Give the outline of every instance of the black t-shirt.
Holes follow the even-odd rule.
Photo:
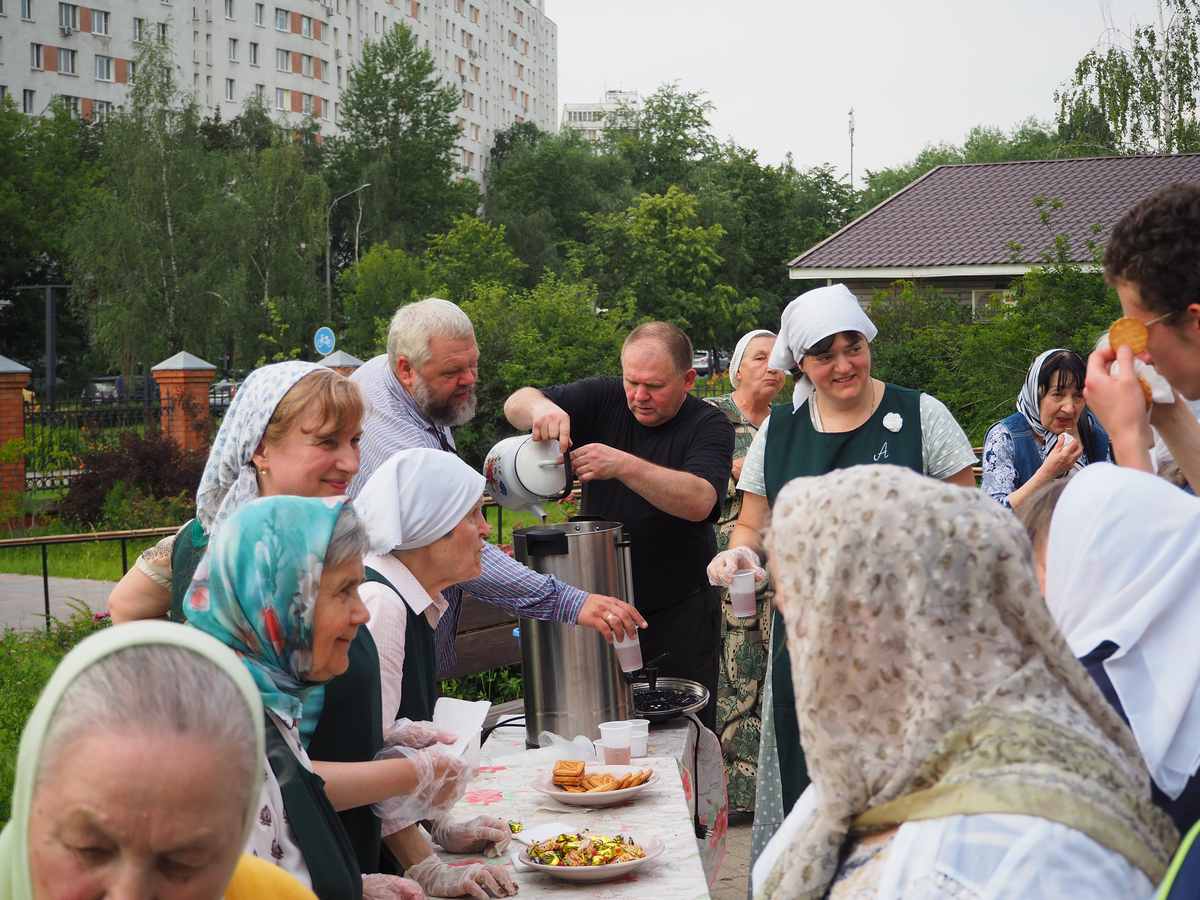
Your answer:
[[[545,395],[570,415],[573,448],[598,442],[629,453],[657,465],[699,476],[713,485],[717,497],[706,521],[692,522],[661,511],[616,479],[591,481],[583,486],[583,514],[622,523],[632,544],[631,549],[636,606],[645,613],[670,607],[707,585],[706,568],[716,551],[713,523],[717,521],[731,469],[734,440],[733,426],[721,411],[689,394],[675,417],[656,427],[640,425],[628,408],[621,378],[595,377],[547,389]]]

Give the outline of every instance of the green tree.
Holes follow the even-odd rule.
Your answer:
[[[697,164],[717,151],[717,142],[712,133],[709,115],[714,107],[701,91],[682,91],[676,83],[662,85],[639,106],[624,105],[605,122],[604,141],[609,151],[626,160],[632,169],[632,182],[635,190],[656,194],[665,192],[672,185],[686,187]]]
[[[488,190],[485,197],[485,214],[490,221],[504,227],[508,241],[526,266],[529,283],[533,284],[544,269],[560,270],[565,262],[567,242],[582,242],[586,237],[586,216],[590,213],[614,211],[625,208],[632,199],[629,163],[618,155],[602,152],[572,129],[563,129],[557,134],[544,133],[530,123],[521,123],[499,133],[490,158]]]
[[[1176,153],[1200,150],[1200,125],[1197,121],[1197,105],[1200,92],[1200,0],[1158,0],[1156,22],[1136,25],[1128,38],[1110,27],[1101,45],[1080,59],[1069,82],[1055,93],[1060,126],[1078,129],[1099,113],[1107,132],[1113,136],[1116,148],[1126,152]]]
[[[452,300],[468,296],[472,285],[477,282],[494,282],[513,287],[519,282],[524,266],[506,242],[504,225],[494,226],[474,216],[464,214],[456,218],[451,229],[446,233],[432,236],[426,253],[427,267],[436,289]]]
[[[355,264],[344,270],[339,277],[339,290],[345,315],[343,346],[350,352],[366,359],[383,351],[389,319],[398,307],[427,296],[432,292],[433,282],[423,259],[400,249],[377,243]]]
[[[360,61],[349,70],[347,85],[340,98],[340,136],[331,142],[331,186],[337,195],[369,182],[371,186],[359,196],[362,207],[361,238],[363,244],[385,243],[411,250],[421,250],[428,235],[446,230],[456,215],[478,208],[479,190],[470,179],[460,179],[455,146],[460,130],[453,116],[461,101],[459,90],[438,80],[430,52],[421,48],[410,30],[401,24],[387,31],[379,41],[364,43]],[[356,229],[354,203],[338,207],[336,223],[341,246],[349,246]]]
[[[701,225],[696,198],[673,186],[663,195],[642,194],[623,212],[590,215],[588,219],[589,241],[573,251],[583,274],[597,284],[599,299],[605,308],[628,304],[639,316],[672,321],[687,332],[698,347],[731,346],[739,332],[757,319],[758,305],[752,298],[741,298],[733,287],[717,280],[724,262],[718,250],[725,233],[721,225]]]

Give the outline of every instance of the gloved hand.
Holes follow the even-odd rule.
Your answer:
[[[767,575],[758,556],[752,549],[743,546],[731,548],[720,552],[711,560],[707,568],[707,575],[710,584],[717,587],[730,587],[734,574],[743,570],[753,570],[755,574],[755,584],[759,585],[766,581]]]
[[[431,748],[415,750],[400,746],[389,746],[376,753],[376,759],[404,758],[415,768],[416,785],[410,793],[392,797],[373,805],[376,816],[382,820],[384,835],[400,829],[389,826],[399,823],[400,827],[426,819],[436,819],[447,813],[463,795],[474,773],[463,759]]]
[[[368,874],[362,876],[363,884],[363,900],[425,900],[426,896],[425,892],[419,883],[410,879],[396,876],[379,874]]]
[[[481,852],[490,857],[498,857],[506,851],[511,843],[512,833],[506,820],[490,816],[479,816],[469,820],[456,822],[445,819],[434,822],[431,834],[432,840],[448,852],[455,853],[477,853]]]
[[[491,865],[480,863],[457,867],[453,867],[441,861],[436,854],[432,854],[407,870],[406,875],[419,883],[430,897],[453,897],[468,896],[484,900],[490,897],[504,897],[516,895],[518,887],[507,866]]]
[[[415,721],[407,719],[399,719],[385,731],[384,740],[386,746],[399,745],[417,749],[422,749],[438,744],[454,744],[458,738],[455,733],[437,728],[431,722]]]

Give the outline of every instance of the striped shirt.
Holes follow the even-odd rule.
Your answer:
[[[456,664],[455,640],[464,591],[484,602],[498,606],[520,617],[574,623],[587,596],[586,592],[561,582],[555,577],[538,573],[515,561],[490,542],[484,547],[481,576],[442,592],[449,606],[435,633],[438,673],[444,676]],[[400,449],[431,448],[456,453],[453,437],[449,427],[436,425],[421,412],[412,397],[396,378],[385,355],[379,355],[361,366],[351,377],[362,389],[369,408],[360,445],[361,454],[360,469],[348,488],[350,496],[355,497],[378,466]]]

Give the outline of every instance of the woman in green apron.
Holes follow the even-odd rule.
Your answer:
[[[284,496],[265,498],[246,504],[224,523],[197,570],[183,606],[189,625],[207,633],[236,652],[256,684],[267,712],[267,775],[262,788],[262,804],[248,849],[287,870],[323,898],[358,898],[401,887],[394,876],[363,875],[355,850],[335,808],[361,805],[373,798],[360,784],[329,785],[316,773],[305,749],[301,722],[319,718],[327,701],[326,683],[349,668],[351,643],[369,615],[357,592],[363,574],[362,559],[368,548],[366,530],[345,498],[313,499]],[[463,761],[426,749],[407,758],[358,763],[363,780],[389,781],[390,789],[384,796],[403,794],[413,815],[421,817],[447,811],[466,787]]]
[[[774,497],[793,478],[826,474],[834,470],[868,464],[899,465],[953,483],[973,488],[975,457],[965,433],[940,401],[918,391],[882,382],[872,377],[870,343],[878,333],[853,294],[842,284],[812,290],[794,299],[783,312],[780,334],[770,358],[770,367],[792,372],[796,380],[792,402],[776,405],[753,439],[737,488],[743,492],[742,508],[729,545],[709,566],[710,582],[727,586],[737,570],[754,569],[762,581],[767,577],[759,556]],[[756,858],[808,783],[798,730],[787,650],[776,612],[773,625],[758,774],[752,854]]]

